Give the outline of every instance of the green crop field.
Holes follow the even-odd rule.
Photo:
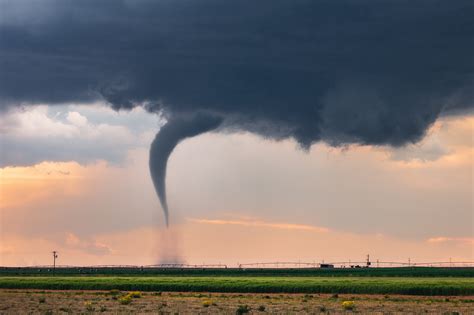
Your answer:
[[[474,278],[436,277],[432,278],[398,277],[303,277],[240,276],[236,277],[222,276],[218,277],[196,276],[149,276],[145,277],[135,276],[131,277],[113,276],[12,276],[2,276],[0,280],[0,288],[11,289],[41,289],[64,290],[109,290],[113,289],[126,290],[157,291],[183,291],[206,292],[275,293],[326,293],[383,294],[428,295],[474,295]]]

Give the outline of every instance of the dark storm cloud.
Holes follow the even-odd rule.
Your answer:
[[[384,144],[398,145],[419,140],[427,129],[447,107],[451,112],[473,109],[472,91],[474,78],[474,3],[470,0],[445,1],[411,0],[298,0],[226,1],[218,0],[102,1],[38,1],[2,0],[0,5],[0,101],[3,107],[40,103],[86,102],[104,98],[116,109],[142,105],[153,111],[163,111],[169,117],[200,112],[222,117],[225,128],[250,131],[272,138],[293,137],[305,147],[321,139],[335,145],[347,143]]]

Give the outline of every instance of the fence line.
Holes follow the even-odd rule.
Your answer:
[[[100,265],[84,266],[62,265],[56,265],[56,268],[73,269],[71,268],[82,269],[106,269],[110,268],[139,269],[225,269],[229,268],[252,269],[282,269],[287,268],[292,269],[315,268],[333,267],[334,268],[364,268],[368,267],[373,268],[408,267],[474,267],[474,261],[464,261],[460,262],[456,261],[444,262],[416,262],[372,261],[368,265],[366,261],[325,262],[324,263],[308,262],[299,262],[267,262],[239,263],[235,267],[231,267],[225,264],[191,264],[171,263],[148,265],[139,266],[135,265]],[[35,266],[12,267],[0,266],[1,269],[18,268],[53,268],[53,265],[37,265]]]

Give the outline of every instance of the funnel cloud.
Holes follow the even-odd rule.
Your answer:
[[[203,133],[216,129],[220,124],[222,120],[215,116],[202,114],[198,114],[191,117],[181,118],[171,118],[168,122],[157,134],[150,147],[149,165],[151,177],[157,194],[160,200],[165,217],[166,226],[169,226],[169,215],[166,191],[166,170],[168,160],[172,152],[179,142],[187,138],[196,136]]]

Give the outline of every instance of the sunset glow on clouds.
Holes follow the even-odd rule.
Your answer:
[[[284,261],[320,262],[354,261],[363,261],[366,253],[370,253],[373,260],[406,262],[409,257],[412,263],[435,262],[458,261],[468,261],[473,258],[468,254],[473,245],[462,240],[456,240],[448,243],[430,240],[406,240],[378,234],[360,234],[337,231],[327,231],[323,233],[309,229],[294,229],[290,232],[271,223],[262,225],[242,225],[220,223],[214,225],[214,219],[205,219],[177,225],[168,230],[153,228],[138,228],[121,233],[99,234],[88,240],[82,240],[70,233],[63,235],[66,241],[41,239],[24,239],[5,236],[4,241],[10,247],[1,247],[3,265],[28,265],[49,264],[50,248],[54,248],[61,253],[59,262],[64,265],[101,265],[118,264],[147,265],[159,263],[182,262],[201,264],[205,263],[212,264],[223,263],[234,266],[240,263]]]
[[[197,223],[205,224],[220,225],[235,225],[247,227],[266,227],[275,229],[294,230],[301,230],[323,232],[327,232],[328,229],[320,227],[312,226],[301,224],[279,223],[271,222],[267,222],[259,220],[230,220],[208,219],[189,219],[189,221]]]
[[[208,134],[183,142],[172,155],[168,172],[169,202],[171,210],[171,231],[164,230],[162,213],[148,173],[148,145],[160,124],[158,120],[139,110],[117,113],[104,107],[71,106],[58,107],[35,107],[2,115],[0,187],[0,265],[49,265],[51,250],[60,250],[60,264],[150,264],[174,259],[191,263],[227,263],[288,260],[295,261],[361,260],[368,253],[381,260],[411,261],[458,260],[473,260],[473,134],[474,116],[448,116],[437,121],[420,143],[397,149],[387,147],[359,146],[332,148],[324,144],[314,145],[309,152],[300,151],[293,141],[269,141],[250,134]],[[14,160],[20,165],[7,165]]]

